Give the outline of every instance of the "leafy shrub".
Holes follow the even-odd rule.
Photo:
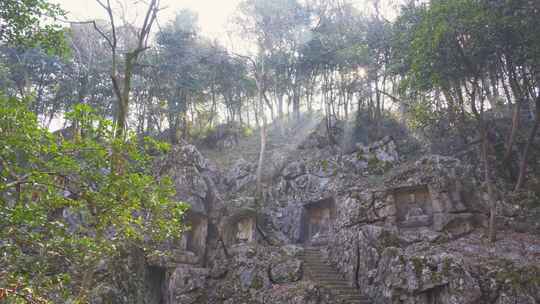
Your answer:
[[[51,133],[38,125],[36,116],[28,110],[26,102],[13,98],[0,97],[0,253],[0,297],[30,297],[34,299],[46,298],[58,303],[66,301],[86,302],[87,291],[92,287],[92,278],[100,261],[128,252],[133,247],[149,250],[158,242],[178,236],[183,228],[181,220],[186,209],[186,204],[172,200],[175,193],[170,177],[155,178],[151,171],[152,157],[148,151],[159,154],[167,151],[169,146],[147,138],[141,146],[133,135],[125,139],[115,138],[111,121],[102,118],[86,105],[77,105],[72,112],[65,115],[71,126],[69,132]]]

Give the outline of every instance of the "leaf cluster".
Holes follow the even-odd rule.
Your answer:
[[[26,286],[39,295],[55,300],[78,297],[73,293],[82,289],[84,273],[94,272],[97,264],[105,259],[113,258],[134,246],[148,251],[164,239],[173,240],[183,231],[182,218],[187,208],[186,204],[172,200],[175,192],[170,178],[153,176],[152,163],[155,156],[166,152],[169,146],[151,139],[146,139],[141,143],[132,135],[125,141],[114,138],[111,121],[101,118],[89,105],[79,104],[66,117],[72,127],[53,134],[39,126],[35,115],[28,110],[27,102],[13,98],[0,97],[0,104],[0,224],[0,286]],[[113,164],[113,151],[119,151],[125,160],[122,174],[110,169]]]

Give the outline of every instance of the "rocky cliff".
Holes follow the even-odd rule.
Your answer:
[[[303,259],[304,248],[317,249],[327,264],[337,271],[339,277],[333,280],[342,280],[370,303],[497,303],[540,303],[540,238],[534,225],[522,227],[525,208],[500,196],[498,203],[500,225],[497,242],[489,243],[485,238],[488,210],[484,186],[475,178],[474,167],[455,158],[429,154],[406,162],[398,152],[399,143],[389,136],[372,143],[343,146],[328,140],[319,127],[312,130],[289,130],[292,139],[288,145],[270,144],[265,170],[263,200],[254,198],[255,163],[238,155],[232,165],[220,168],[201,154],[195,146],[184,144],[175,147],[169,156],[156,164],[156,174],[169,174],[174,178],[179,199],[190,203],[192,207],[185,220],[191,227],[178,242],[163,245],[172,250],[173,255],[145,258],[146,267],[154,272],[149,284],[158,290],[157,295],[144,303],[187,304],[192,303],[369,303],[351,299],[341,301],[338,289],[313,279]],[[236,153],[232,143],[225,145],[216,144],[225,153]]]

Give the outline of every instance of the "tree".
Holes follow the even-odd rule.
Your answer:
[[[495,54],[490,42],[490,35],[485,33],[485,25],[490,23],[492,16],[478,1],[469,0],[449,1],[433,1],[429,7],[422,9],[420,22],[414,33],[410,56],[411,64],[410,77],[418,88],[427,89],[437,88],[443,91],[446,98],[448,110],[453,114],[455,99],[459,100],[461,111],[465,111],[465,102],[467,102],[479,128],[481,147],[481,157],[484,167],[484,181],[487,189],[490,202],[490,214],[489,237],[491,241],[495,241],[495,227],[496,205],[492,177],[493,171],[490,165],[490,153],[492,145],[490,138],[490,123],[486,117],[487,81],[491,65],[495,60]]]
[[[35,97],[32,101],[31,108],[34,113],[39,116],[42,121],[43,125],[49,124],[56,114],[68,104],[71,97],[70,90],[63,85],[67,84],[69,80],[67,76],[69,68],[69,62],[57,56],[51,56],[45,53],[42,49],[36,48],[27,48],[17,47],[15,48],[5,47],[0,49],[0,53],[4,58],[6,67],[8,70],[6,74],[6,83],[0,84],[5,94],[22,98]]]
[[[203,55],[202,49],[199,38],[197,36],[197,15],[188,10],[183,10],[178,13],[173,21],[160,31],[157,37],[158,49],[158,70],[161,81],[161,92],[160,97],[167,101],[167,105],[169,129],[169,137],[171,143],[178,143],[182,132],[184,136],[188,134],[187,112],[191,102],[196,94],[201,91],[203,85],[201,62]]]
[[[72,93],[72,102],[77,103],[84,103],[93,107],[97,112],[105,117],[113,118],[112,113],[114,113],[114,94],[110,84],[111,82],[110,78],[111,52],[106,41],[94,28],[92,24],[82,24],[72,23],[69,33],[68,40],[71,50],[71,58],[67,75],[69,79],[69,89]],[[107,28],[107,22],[102,20],[97,20],[96,23],[99,28]]]
[[[87,105],[78,105],[66,115],[71,127],[62,133],[52,134],[47,130],[39,127],[36,115],[27,109],[25,102],[12,98],[0,97],[0,128],[2,132],[0,158],[0,245],[3,253],[0,258],[3,274],[0,278],[0,302],[4,297],[45,298],[57,303],[75,301],[86,302],[88,293],[95,285],[95,275],[99,262],[120,256],[136,247],[148,253],[162,240],[176,238],[182,230],[181,219],[186,209],[186,204],[173,201],[174,190],[171,180],[166,177],[155,177],[151,172],[152,157],[150,153],[164,153],[169,147],[148,138],[141,147],[135,136],[128,136],[126,141],[116,141],[111,122],[98,116]],[[124,151],[127,161],[122,176],[108,169],[112,161],[111,149]]]
[[[250,38],[261,51],[267,72],[264,80],[265,90],[269,93],[273,92],[277,106],[278,119],[284,118],[284,96],[288,95],[288,103],[292,105],[295,117],[300,116],[300,105],[302,78],[299,67],[301,53],[300,48],[310,37],[309,28],[310,16],[308,10],[295,0],[264,1],[260,0],[245,0],[239,6],[240,13],[237,17],[235,22],[238,26],[240,32]],[[267,98],[266,102],[273,117],[274,110],[273,103]]]
[[[0,2],[0,20],[2,20],[0,27],[0,43],[6,43],[13,46],[38,47],[50,53],[63,54],[67,49],[64,39],[64,32],[59,24],[47,22],[44,17],[54,20],[65,15],[59,5],[50,4],[47,0],[4,0]]]
[[[100,0],[96,0],[99,5],[105,10],[108,16],[111,29],[110,34],[100,28],[94,20],[92,23],[95,28],[106,41],[111,51],[112,60],[111,67],[111,76],[113,91],[117,100],[116,114],[115,119],[116,136],[120,138],[124,137],[127,127],[127,122],[129,111],[131,85],[134,69],[142,52],[148,49],[148,40],[150,36],[151,30],[155,22],[160,6],[160,0],[149,0],[143,22],[140,28],[131,30],[125,27],[130,32],[135,36],[134,46],[130,46],[127,42],[124,50],[120,49],[119,32],[120,28],[114,15],[110,0],[104,2]],[[121,65],[119,62],[119,57],[123,53],[124,59]],[[120,68],[122,68],[122,74],[118,73]]]

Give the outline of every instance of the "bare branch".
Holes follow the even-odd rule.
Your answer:
[[[101,30],[100,30],[95,21],[91,21],[95,30],[105,39],[111,48],[115,47],[114,46],[113,43],[109,37]]]

